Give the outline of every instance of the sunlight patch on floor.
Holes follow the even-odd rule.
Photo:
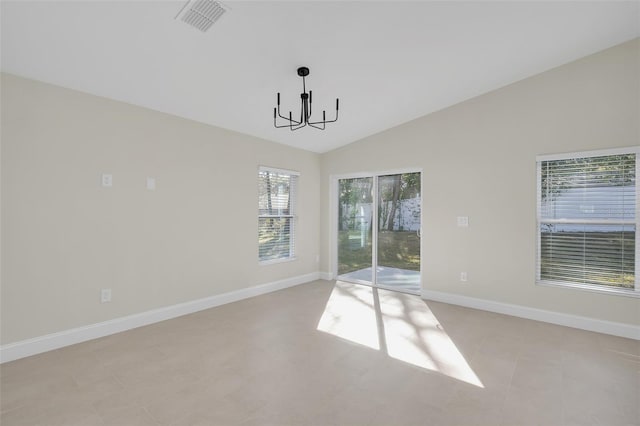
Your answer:
[[[337,281],[318,326],[318,330],[385,352],[389,356],[416,366],[437,372],[479,387],[484,387],[482,383],[425,302],[420,297],[365,286]]]
[[[336,285],[331,295],[317,328],[319,330],[368,347],[376,350],[380,349],[378,333],[378,328],[376,324],[376,314],[374,306],[373,295],[369,287],[356,285],[342,286]]]

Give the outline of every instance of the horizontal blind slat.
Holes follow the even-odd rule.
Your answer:
[[[280,169],[272,169],[261,167],[258,172],[258,253],[260,261],[265,261],[291,258],[295,256],[295,225],[296,191],[298,176],[298,172],[290,172]]]
[[[635,183],[636,153],[540,161],[539,204],[538,224],[540,241],[537,266],[540,279],[547,280],[633,288],[635,281],[636,188]]]

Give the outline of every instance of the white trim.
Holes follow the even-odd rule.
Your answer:
[[[640,340],[640,326],[603,320],[545,310],[523,306],[470,297],[456,294],[426,290],[422,289],[422,299],[441,302],[513,316],[560,325],[575,328],[618,336],[638,340]]]
[[[638,226],[636,225],[635,259],[634,274],[634,288],[636,292],[640,292],[640,276],[639,278],[640,270],[640,241],[637,240]],[[640,163],[639,159],[640,155],[640,151],[636,156],[635,169],[636,187],[636,191],[635,195],[636,199],[635,213],[636,215],[636,221],[640,221],[638,217],[640,214],[640,185],[637,184],[637,180],[640,175]]]
[[[579,283],[558,281],[538,280],[535,281],[537,285],[552,287],[568,288],[574,288],[580,290],[596,293],[607,294],[617,296],[640,298],[640,289],[636,288],[636,289],[629,290],[618,287],[599,285],[592,285]]]
[[[379,175],[374,175],[372,178],[372,206],[371,213],[372,231],[371,264],[372,273],[370,286],[371,284],[374,288],[378,286],[378,281],[377,277],[379,249],[378,245],[379,229],[379,217],[380,213],[379,208]],[[336,236],[339,231],[336,228]]]
[[[567,224],[590,225],[636,225],[636,219],[631,220],[625,219],[567,219],[563,218],[559,219],[544,219],[542,218],[538,221],[543,224]]]
[[[423,237],[423,225],[428,222],[425,219],[424,199],[425,179],[425,172],[420,168],[421,181],[420,179],[420,225],[419,236],[420,258],[420,294],[417,296],[421,296],[425,285],[425,275],[424,264],[425,266],[424,257],[424,253],[426,253],[425,246],[426,245],[425,240]]]
[[[535,275],[536,281],[539,281],[541,277],[541,272],[540,268],[541,260],[541,234],[540,230],[541,208],[542,198],[541,193],[542,169],[540,160],[536,160],[536,184],[537,182],[536,191],[536,248],[536,262]]]
[[[342,179],[361,178],[377,176],[385,176],[399,174],[415,173],[419,172],[422,173],[423,171],[421,167],[406,167],[408,168],[389,169],[385,170],[371,171],[362,171],[350,173],[333,174],[329,178]]]
[[[598,157],[602,156],[617,155],[631,154],[633,153],[640,154],[640,146],[633,146],[629,147],[625,147],[608,149],[599,150],[583,151],[564,153],[536,155],[536,162],[544,161],[563,160],[577,158]]]
[[[337,205],[338,201],[338,178],[333,176],[329,176],[328,197],[327,204],[329,209],[328,214],[328,227],[329,231],[328,233],[327,262],[326,268],[327,267],[331,275],[331,279],[337,278],[337,238],[338,240],[337,231],[338,209]]]
[[[284,169],[275,168],[267,166],[259,166],[259,172],[263,172],[263,171],[276,173],[283,174],[287,175],[300,176],[300,172]]]
[[[330,272],[319,272],[319,279],[323,280],[330,281],[334,279],[333,274]]]
[[[0,346],[0,363],[3,363],[67,346],[102,337],[196,312],[291,287],[319,279],[321,274],[317,272],[254,286],[204,298],[165,307],[89,325],[37,337]]]
[[[261,266],[265,266],[275,264],[290,262],[297,260],[297,257],[293,256],[288,257],[280,258],[265,260],[259,260],[258,263]]]

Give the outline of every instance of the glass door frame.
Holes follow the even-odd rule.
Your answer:
[[[339,180],[345,179],[366,178],[373,178],[372,191],[372,251],[372,283],[358,280],[354,280],[356,283],[389,290],[421,295],[422,291],[423,277],[423,263],[422,259],[423,247],[423,239],[420,237],[420,293],[415,293],[397,289],[387,286],[380,286],[377,282],[378,252],[378,219],[379,205],[378,182],[379,177],[399,174],[420,173],[420,196],[422,201],[424,190],[424,174],[422,168],[408,168],[404,169],[396,169],[372,172],[360,172],[344,174],[336,174],[330,176],[329,207],[329,225],[330,230],[329,247],[329,254],[331,275],[331,279],[336,280],[338,276],[338,206]],[[421,203],[420,216],[421,230],[423,221],[423,210]]]

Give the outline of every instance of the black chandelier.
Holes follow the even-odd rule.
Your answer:
[[[312,91],[306,92],[305,77],[309,75],[309,68],[305,67],[301,67],[297,69],[297,73],[303,80],[303,93],[301,93],[301,109],[299,121],[292,118],[292,114],[291,110],[288,117],[283,116],[280,111],[280,93],[277,93],[277,108],[274,108],[274,126],[277,128],[283,128],[287,127],[293,131],[299,129],[308,125],[317,129],[324,130],[327,123],[337,122],[338,118],[339,101],[336,97],[336,110],[335,119],[331,120],[326,120],[326,112],[324,109],[322,115],[323,117],[321,121],[311,121],[312,107]],[[285,121],[285,124],[277,124],[277,117]]]

